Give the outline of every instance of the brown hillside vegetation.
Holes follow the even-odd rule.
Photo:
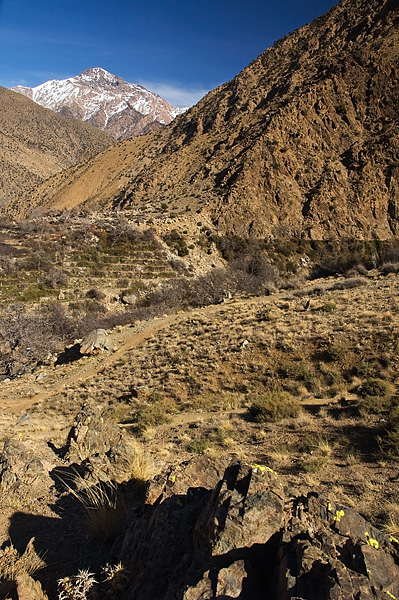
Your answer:
[[[25,97],[0,87],[0,201],[2,205],[51,176],[72,165],[89,159],[110,146],[113,142],[112,138],[95,128],[76,121],[67,120],[51,111],[41,107]]]
[[[47,365],[16,380],[1,383],[0,400],[4,409],[0,421],[4,448],[0,458],[1,507],[0,530],[1,592],[17,588],[21,600],[19,578],[26,572],[42,584],[49,598],[192,599],[224,597],[200,591],[209,568],[225,579],[236,598],[251,583],[258,592],[240,597],[285,600],[294,596],[313,600],[356,599],[358,589],[370,591],[366,598],[398,596],[398,403],[397,325],[392,326],[392,315],[397,313],[398,276],[372,273],[351,286],[351,280],[327,280],[292,291],[281,291],[266,297],[230,299],[225,304],[168,316],[109,331],[111,349],[65,365]],[[82,582],[94,573],[91,596],[61,595],[61,591]],[[243,474],[234,488],[226,470],[227,484],[216,487],[231,459]],[[106,567],[122,577],[107,579]],[[284,557],[289,552],[291,560],[288,572]],[[185,573],[183,559],[190,564],[191,573]],[[322,558],[326,573],[316,568]],[[342,596],[332,594],[333,582]]]
[[[267,50],[230,82],[211,92],[197,105],[166,128],[143,139],[121,143],[91,162],[45,184],[29,197],[29,202],[46,207],[69,207],[78,203],[108,207],[121,207],[151,219],[153,208],[162,206],[184,219],[184,212],[197,211],[209,216],[220,233],[257,236],[301,235],[317,239],[333,237],[387,238],[397,233],[398,215],[397,203],[399,163],[398,127],[399,111],[398,61],[399,15],[396,0],[344,0],[325,15],[284,38]],[[13,210],[26,212],[26,197]]]

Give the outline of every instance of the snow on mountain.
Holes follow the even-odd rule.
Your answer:
[[[179,114],[186,111],[189,107],[179,108],[173,107],[165,100],[158,95],[137,84],[129,83],[101,68],[89,68],[78,76],[62,80],[51,80],[32,88],[18,86],[11,89],[28,97],[40,105],[50,109],[66,117],[79,119],[102,129],[117,139],[124,139],[146,133],[169,123]]]

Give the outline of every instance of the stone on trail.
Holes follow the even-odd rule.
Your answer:
[[[109,349],[108,342],[108,335],[105,329],[96,329],[87,334],[80,344],[80,353],[83,355],[88,355],[95,354],[101,351]]]

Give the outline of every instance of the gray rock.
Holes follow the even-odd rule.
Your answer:
[[[108,335],[105,329],[97,329],[92,331],[84,338],[80,344],[80,351],[82,355],[89,355],[94,354],[100,351],[107,350],[109,349],[108,342]]]
[[[121,298],[122,303],[128,305],[134,305],[137,303],[138,299],[139,298],[135,295],[133,294],[129,294],[127,295],[123,295]]]

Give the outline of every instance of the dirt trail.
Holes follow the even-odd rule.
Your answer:
[[[135,327],[128,327],[119,332],[115,330],[109,335],[118,346],[115,351],[99,356],[88,357],[63,366],[58,366],[54,372],[50,366],[48,370],[49,374],[51,369],[51,377],[43,383],[35,382],[35,375],[27,375],[22,377],[17,384],[15,380],[2,384],[0,392],[0,403],[3,413],[19,413],[27,410],[33,405],[44,401],[61,393],[70,384],[89,379],[105,368],[109,368],[129,351],[155,335],[160,331],[178,323],[194,317],[199,317],[224,311],[236,309],[238,305],[249,300],[235,300],[221,305],[214,305],[203,308],[153,319],[147,322],[141,323]]]

